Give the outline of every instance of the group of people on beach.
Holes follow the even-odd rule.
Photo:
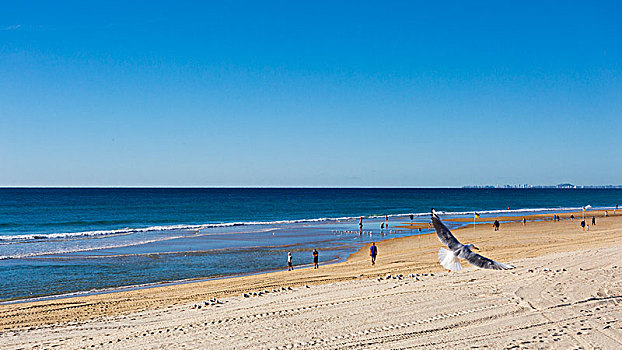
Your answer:
[[[370,247],[371,266],[375,265],[376,258],[378,253],[378,250],[375,244],[375,242],[374,241]],[[319,252],[315,249],[314,248],[312,252],[314,268],[315,269],[319,268]],[[293,256],[291,252],[292,251],[288,252],[287,259],[288,271],[292,271],[294,270],[293,265]]]
[[[319,267],[319,253],[317,249],[313,249],[312,253],[313,259],[314,269],[320,268]],[[293,256],[291,252],[288,252],[287,259],[288,271],[292,271],[294,269],[293,266]]]
[[[375,263],[378,252],[377,246],[373,242],[370,247],[371,266],[375,265]],[[319,254],[317,249],[313,249],[312,254],[313,258],[314,268],[315,269],[319,268]],[[288,264],[288,271],[293,271],[293,260],[292,253],[288,252],[287,262]],[[381,233],[384,228],[388,228],[388,216],[385,216],[385,222],[381,222]],[[580,225],[583,230],[589,230],[590,225],[587,225],[585,219],[583,219]],[[495,231],[498,231],[500,228],[500,222],[497,220],[495,220],[492,226]],[[363,224],[363,217],[360,217],[359,224],[359,228],[362,232]],[[552,221],[559,221],[561,216],[555,214]],[[591,220],[591,223],[594,227],[596,224],[596,220],[594,215]],[[522,223],[524,226],[527,220],[523,216]],[[575,218],[573,214],[571,214],[570,218],[571,222]],[[411,222],[413,219],[413,215],[410,215]]]
[[[380,229],[380,233],[383,234],[385,229],[388,229],[389,227],[389,219],[388,215],[385,215],[385,219],[382,223],[381,221]],[[364,217],[362,215],[359,219],[359,234],[362,234],[363,228],[363,221]],[[411,219],[411,223],[413,219],[413,215],[410,215]]]
[[[585,219],[582,219],[580,225],[583,231],[589,231],[590,227],[591,226],[587,225]],[[595,226],[596,224],[596,220],[594,216],[593,215],[591,222],[592,226]]]

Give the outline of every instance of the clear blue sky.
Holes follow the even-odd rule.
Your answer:
[[[529,183],[622,184],[622,3],[602,1],[368,2],[360,1],[204,2],[108,1],[95,5],[85,1],[1,1],[0,6],[0,186],[460,186],[466,184]]]

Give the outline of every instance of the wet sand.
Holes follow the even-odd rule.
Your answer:
[[[63,348],[169,348],[184,345],[190,348],[274,348],[292,346],[307,348],[401,348],[424,346],[430,348],[463,347],[469,345],[500,347],[617,348],[622,343],[622,281],[620,268],[612,265],[622,265],[622,217],[597,217],[597,225],[584,232],[579,227],[580,220],[555,222],[541,221],[502,224],[500,231],[495,232],[487,225],[468,226],[453,233],[463,242],[476,242],[484,256],[517,265],[514,271],[491,271],[466,267],[462,272],[447,274],[437,263],[437,254],[440,244],[434,235],[404,237],[377,243],[379,251],[376,267],[370,266],[367,246],[352,255],[346,262],[312,268],[99,295],[0,306],[0,348],[58,347]],[[224,303],[197,309],[191,306],[216,297]],[[264,296],[246,298],[241,294],[268,290]],[[403,279],[376,280],[388,274],[403,274]],[[408,274],[420,274],[413,279]]]

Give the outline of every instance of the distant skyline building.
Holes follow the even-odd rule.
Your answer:
[[[622,185],[577,185],[569,183],[563,183],[555,185],[539,185],[523,184],[483,185],[466,185],[461,188],[496,188],[519,189],[526,189],[535,188],[540,189],[544,188],[559,189],[618,189],[622,188]]]

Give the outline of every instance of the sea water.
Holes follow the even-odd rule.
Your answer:
[[[622,189],[387,189],[219,188],[29,188],[0,188],[0,300],[33,297],[209,277],[237,275],[285,268],[287,252],[292,252],[295,266],[312,263],[311,249],[320,250],[320,261],[325,263],[342,260],[368,242],[420,233],[413,230],[397,228],[400,223],[409,222],[409,215],[413,213],[416,222],[428,222],[431,207],[455,216],[472,215],[473,210],[485,215],[573,210],[589,205],[595,208],[612,208],[622,201]],[[389,228],[381,233],[380,225],[385,219],[389,215]],[[359,234],[359,216],[364,216],[363,234]]]

